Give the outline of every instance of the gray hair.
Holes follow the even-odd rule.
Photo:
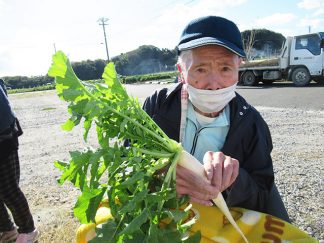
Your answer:
[[[190,49],[188,50],[181,51],[180,55],[178,57],[177,63],[182,69],[183,70],[188,70],[191,64],[192,60],[192,50]]]

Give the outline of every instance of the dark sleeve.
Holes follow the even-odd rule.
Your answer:
[[[143,104],[143,107],[142,107],[145,112],[152,118],[154,116],[156,103],[157,101],[157,92],[156,92],[152,95],[148,97],[147,97]]]
[[[249,129],[245,129],[245,133],[242,141],[242,150],[243,155],[238,159],[240,163],[239,176],[230,188],[225,193],[228,206],[237,206],[262,212],[266,212],[266,207],[270,192],[271,189],[274,182],[274,177],[272,159],[270,154],[272,150],[272,143],[270,131],[267,125],[258,113],[256,121]]]
[[[181,109],[180,92],[169,95],[169,90],[165,88],[156,92],[145,100],[143,107],[144,110],[165,133],[170,138],[179,141],[179,129],[180,125]]]
[[[6,95],[7,95],[7,91],[3,80],[1,78],[0,81],[0,85]]]
[[[156,92],[151,96],[146,98],[146,99],[143,104],[142,109],[152,118],[154,115],[155,104],[156,102],[157,92]],[[125,139],[123,146],[128,147],[130,146],[130,141],[129,139]]]
[[[0,140],[0,160],[1,160],[8,157],[11,153],[12,151],[17,150],[19,145],[18,136],[19,136],[23,133],[19,123],[17,119],[15,119],[14,123],[6,130],[1,133],[0,136],[0,137],[4,138],[5,137],[7,138],[3,140]]]

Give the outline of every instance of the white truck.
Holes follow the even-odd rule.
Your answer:
[[[276,80],[287,80],[292,81],[297,86],[303,86],[308,85],[311,80],[313,80],[319,83],[324,83],[324,32],[318,32],[320,33],[315,33],[291,37],[287,37],[279,57],[271,59],[244,61],[242,63],[239,70],[240,84],[248,86],[256,85],[261,81],[265,84],[270,84]]]

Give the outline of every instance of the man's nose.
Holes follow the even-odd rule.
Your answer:
[[[223,88],[220,85],[221,77],[219,73],[220,72],[214,71],[212,72],[211,72],[208,78],[207,86],[206,89],[209,90],[215,90]]]

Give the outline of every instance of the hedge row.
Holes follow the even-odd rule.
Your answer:
[[[174,79],[177,77],[178,73],[179,72],[172,71],[174,72],[169,72],[157,73],[140,75],[128,76],[122,76],[121,79],[122,82],[128,84],[132,83],[148,81],[166,79]]]

